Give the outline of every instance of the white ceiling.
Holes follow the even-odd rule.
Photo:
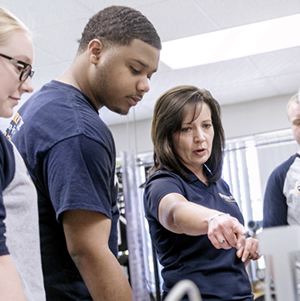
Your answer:
[[[112,5],[126,5],[137,9],[147,16],[154,25],[163,41],[190,36],[285,16],[300,13],[300,0],[152,0],[1,0],[1,4],[19,17],[33,31],[35,48],[36,52],[34,66],[36,73],[33,79],[35,89],[40,88],[43,84],[59,75],[69,66],[77,50],[77,41],[80,37],[85,24],[92,15],[103,8]],[[154,104],[157,98],[166,90],[176,85],[183,84],[189,84],[208,89],[218,101],[222,105],[235,103],[294,93],[298,91],[300,84],[300,47],[293,48],[201,66],[173,71],[161,62],[159,70],[153,77],[150,84],[151,88],[139,105],[131,110],[128,116],[120,116],[104,108],[100,110],[100,114],[104,121],[109,125],[142,119],[151,118]],[[28,96],[24,95],[23,99],[27,100]],[[300,29],[294,28],[300,33]]]

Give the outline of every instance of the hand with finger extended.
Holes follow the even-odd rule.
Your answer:
[[[247,232],[243,225],[242,226],[236,218],[232,217],[228,214],[220,213],[211,217],[208,223],[208,237],[211,242],[215,248],[220,249],[230,249],[233,247],[237,248],[238,247],[242,247],[245,243],[245,236]]]
[[[245,245],[236,252],[237,257],[239,258],[247,265],[251,259],[254,260],[258,260],[260,257],[260,255],[258,251],[258,240],[251,237],[250,237],[246,239],[246,241]]]

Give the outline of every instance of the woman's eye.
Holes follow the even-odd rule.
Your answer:
[[[16,65],[17,70],[21,73],[24,69],[24,66],[18,65]]]
[[[205,124],[204,127],[208,129],[209,128],[213,125],[209,124]]]
[[[184,128],[182,128],[181,131],[183,132],[187,132],[191,129],[188,127]]]

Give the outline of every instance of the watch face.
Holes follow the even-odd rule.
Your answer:
[[[256,272],[257,277],[261,280],[264,280],[265,276],[265,269],[257,269]]]

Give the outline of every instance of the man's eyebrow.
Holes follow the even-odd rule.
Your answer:
[[[134,62],[136,62],[141,65],[145,68],[149,68],[149,65],[148,65],[141,61],[137,59],[133,59]],[[155,69],[152,71],[153,73],[157,72],[157,69]]]
[[[137,59],[134,59],[132,60],[138,63],[144,67],[148,67],[148,65],[141,61]]]

